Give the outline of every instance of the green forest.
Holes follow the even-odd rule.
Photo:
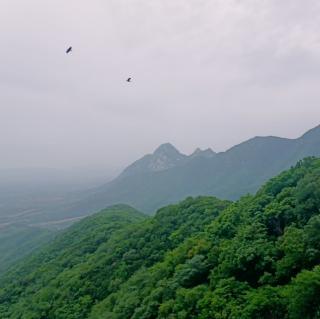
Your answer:
[[[10,266],[15,264],[19,260],[49,241],[55,236],[55,232],[51,230],[43,228],[30,227],[16,226],[6,227],[0,228],[0,275],[6,271]]]
[[[235,202],[209,197],[188,198],[177,204],[161,208],[154,217],[148,217],[128,206],[117,205],[84,219],[63,232],[37,252],[21,261],[0,278],[0,319],[190,319],[194,318],[201,319],[320,319],[320,159],[308,158],[268,182],[254,195],[248,195]]]

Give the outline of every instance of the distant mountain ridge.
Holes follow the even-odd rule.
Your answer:
[[[198,148],[189,156],[181,153],[170,143],[164,143],[157,148],[152,154],[148,154],[144,156],[130,165],[120,174],[119,178],[120,178],[132,175],[150,172],[158,172],[173,168],[174,167],[185,164],[189,160],[193,159],[196,157],[201,157],[212,158],[217,154],[209,148],[205,150]]]
[[[153,154],[146,155],[129,166],[121,173],[119,177],[124,177],[141,173],[162,171],[177,166],[188,158],[187,156],[179,152],[174,146],[169,143],[166,143],[161,145],[155,150]]]
[[[192,158],[200,156],[201,157],[205,157],[209,158],[213,157],[218,153],[214,152],[211,148],[204,149],[206,150],[200,150],[202,149],[198,148],[188,157]]]
[[[168,143],[162,145],[152,154],[146,155],[126,168],[120,176],[108,183],[89,192],[77,201],[48,213],[47,219],[54,214],[55,218],[79,216],[93,212],[113,204],[124,203],[132,206],[146,213],[154,213],[159,207],[176,202],[188,196],[211,195],[226,199],[235,200],[246,193],[254,193],[265,181],[292,166],[298,161],[309,156],[320,156],[320,126],[316,126],[297,139],[282,138],[273,136],[261,137],[255,137],[231,148],[225,152],[215,153],[210,149],[202,151],[198,150],[188,156],[180,153],[175,147]]]
[[[298,146],[302,147],[296,151],[300,152],[303,148],[306,153],[310,152],[311,153],[306,155],[313,155],[313,148],[319,147],[320,131],[320,125],[305,133],[300,138],[296,139],[283,138],[274,136],[257,136],[239,144],[231,148],[225,152],[216,153],[210,148],[202,151],[199,147],[189,156],[182,153],[170,143],[165,143],[159,146],[152,154],[148,154],[144,156],[130,165],[121,173],[119,177],[125,177],[131,175],[148,173],[149,172],[158,172],[173,168],[181,165],[185,165],[188,161],[192,160],[197,157],[210,158],[217,156],[223,157],[232,154],[233,157],[240,156],[244,156],[243,152],[248,152],[249,156],[253,152],[257,152],[262,151],[263,156],[268,156],[269,151],[288,151],[290,152]]]

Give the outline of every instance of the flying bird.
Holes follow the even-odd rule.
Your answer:
[[[130,76],[127,80],[127,82],[131,82],[132,78]]]
[[[68,53],[72,52],[72,46],[71,46],[66,50],[66,54],[70,54]]]

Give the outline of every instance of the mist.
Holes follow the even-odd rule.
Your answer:
[[[180,151],[188,154],[198,147],[222,151],[255,135],[275,135],[293,138],[319,124],[320,36],[320,3],[312,0],[307,3],[296,0],[271,1],[203,0],[174,1],[126,0],[91,1],[33,0],[3,0],[0,15],[1,60],[0,69],[0,142],[1,148],[0,169],[22,169],[46,168],[63,170],[85,176],[113,176],[128,164],[165,142],[173,143]],[[69,45],[73,46],[73,53],[66,56],[65,51]],[[126,83],[126,77],[132,77],[132,83]]]

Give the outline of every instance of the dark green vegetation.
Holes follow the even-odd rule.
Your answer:
[[[215,153],[209,149],[204,151],[197,150],[192,155],[188,156],[182,154],[169,144],[162,145],[152,154],[145,156],[131,165],[115,180],[101,187],[82,192],[78,191],[70,192],[66,190],[71,187],[66,187],[73,178],[65,177],[65,187],[59,184],[61,173],[55,171],[51,172],[42,171],[26,173],[22,171],[15,172],[15,183],[9,184],[10,178],[0,172],[1,177],[0,190],[0,222],[1,232],[8,232],[5,225],[24,227],[22,233],[29,232],[28,240],[31,245],[24,245],[24,254],[20,254],[20,249],[13,244],[5,245],[5,260],[0,257],[0,270],[5,269],[10,261],[17,260],[44,242],[42,235],[36,231],[30,232],[30,225],[49,229],[55,231],[68,226],[81,218],[108,206],[120,203],[128,204],[146,213],[154,213],[157,208],[180,201],[188,196],[210,195],[225,199],[234,200],[248,193],[253,193],[268,179],[294,164],[299,160],[309,155],[320,156],[320,127],[317,127],[295,140],[273,137],[257,137],[238,145],[223,153]],[[17,234],[16,243],[26,236]],[[50,176],[48,185],[48,179],[42,176]]]
[[[182,155],[171,144],[165,144],[161,146],[152,154],[144,157],[131,165],[115,180],[86,194],[78,200],[54,211],[55,217],[76,216],[93,212],[112,204],[125,203],[134,207],[146,213],[154,213],[159,207],[180,201],[188,196],[208,195],[231,200],[236,200],[248,193],[255,193],[261,185],[284,170],[289,168],[300,160],[308,156],[320,156],[320,125],[296,140],[276,137],[256,137],[236,146],[225,152],[215,153],[209,150],[194,153],[190,156]]]
[[[6,227],[0,228],[0,275],[5,271],[18,260],[22,258],[33,251],[53,238],[54,232],[47,229],[32,227],[10,226],[12,227]]]
[[[117,291],[120,285],[139,269],[149,267],[162,260],[165,254],[176,247],[194,232],[198,232],[225,208],[230,203],[212,198],[204,198],[196,200],[189,199],[178,205],[167,207],[159,211],[156,217],[137,224],[145,217],[126,206],[117,206],[87,218],[71,227],[68,231],[39,253],[31,257],[15,268],[1,280],[0,288],[0,318],[85,318],[89,313],[93,304],[105,298],[110,294]]]
[[[36,254],[27,258],[11,270],[1,281],[0,287],[4,286],[11,290],[10,299],[12,303],[22,292],[25,288],[24,294],[29,297],[33,295],[33,292],[42,289],[45,293],[48,282],[59,283],[61,279],[71,288],[76,281],[76,277],[72,278],[76,273],[75,271],[79,265],[85,266],[86,261],[93,255],[100,246],[108,241],[114,232],[128,225],[144,220],[146,217],[130,207],[123,205],[119,205],[107,209],[93,216],[84,219],[80,222],[72,226],[52,242],[43,248]],[[0,302],[0,318],[19,318],[20,315],[11,314],[9,317],[1,312],[6,303],[3,299]],[[26,318],[33,318],[32,311],[29,312]],[[40,302],[39,309],[45,305]],[[56,289],[61,290],[56,286],[52,286]],[[35,316],[37,317],[36,311]]]
[[[258,318],[285,319],[316,319],[320,317],[320,160],[309,158],[265,184],[255,196],[248,195],[233,204],[210,197],[189,198],[178,205],[169,206],[158,211],[155,217],[144,220],[139,213],[121,212],[130,208],[122,208],[115,214],[105,212],[91,217],[77,224],[42,251],[15,268],[2,279],[0,293],[0,317],[26,319],[79,319],[83,318],[98,319],[152,319],[156,318],[171,319],[187,319],[191,318],[208,319],[254,319]],[[125,219],[128,224],[116,222],[119,227],[114,227],[115,222],[112,218]]]

